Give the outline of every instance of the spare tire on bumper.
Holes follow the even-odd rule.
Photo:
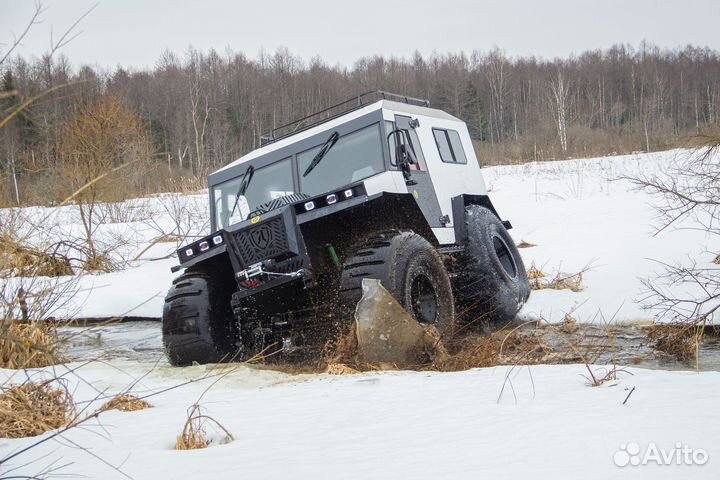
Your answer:
[[[492,211],[479,205],[471,205],[465,208],[465,224],[467,237],[464,241],[465,250],[461,256],[453,283],[456,300],[460,314],[459,323],[486,321],[496,323],[506,323],[514,319],[522,306],[529,298],[530,288],[526,270],[515,243],[502,223]]]

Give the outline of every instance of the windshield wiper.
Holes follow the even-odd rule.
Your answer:
[[[306,177],[320,162],[330,149],[334,146],[338,139],[340,135],[336,130],[331,135],[325,142],[320,149],[320,150],[315,156],[303,174],[303,177]]]
[[[239,198],[245,194],[254,174],[254,167],[250,164],[241,178],[240,185],[236,194],[233,207],[230,211],[225,218],[225,224],[228,220],[232,216],[238,206]]]

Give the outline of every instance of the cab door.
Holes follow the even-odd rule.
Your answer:
[[[393,128],[407,132],[403,137],[408,141],[417,161],[417,165],[411,165],[411,179],[416,184],[408,186],[408,191],[412,193],[430,227],[435,228],[445,227],[449,220],[442,211],[427,166],[424,154],[416,130],[418,125],[417,121],[408,116],[396,115]],[[389,136],[391,163],[393,167],[399,168],[395,156],[395,136]]]

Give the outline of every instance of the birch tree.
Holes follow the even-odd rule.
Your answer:
[[[562,152],[566,156],[568,149],[567,127],[568,107],[568,100],[570,92],[570,85],[563,75],[562,71],[558,69],[556,78],[551,83],[550,87],[552,98],[553,111],[559,140]]]

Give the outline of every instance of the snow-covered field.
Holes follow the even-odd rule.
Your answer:
[[[48,465],[66,465],[58,474],[103,478],[364,478],[469,478],[720,478],[720,372],[649,370],[631,367],[600,387],[590,387],[585,365],[482,368],[460,373],[380,372],[344,376],[292,375],[241,366],[235,367],[201,398],[205,411],[228,429],[235,441],[192,452],[172,450],[190,407],[217,376],[167,390],[173,386],[217,372],[210,367],[174,368],[154,363],[151,357],[137,360],[112,359],[54,367],[55,374],[63,374],[78,401],[86,402],[131,388],[136,395],[146,395],[155,408],[131,413],[112,411],[12,461],[13,473],[0,466],[0,475],[34,475]],[[492,199],[502,216],[513,222],[512,237],[537,245],[520,250],[528,267],[533,264],[552,276],[557,271],[576,272],[587,266],[582,291],[548,290],[534,292],[520,316],[560,321],[569,310],[580,322],[612,321],[620,323],[652,322],[653,316],[635,301],[642,295],[642,281],[660,270],[655,260],[671,263],[693,260],[710,264],[720,245],[698,230],[674,229],[652,236],[658,225],[650,196],[634,191],[627,182],[612,180],[628,173],[661,171],[686,151],[672,151],[619,157],[486,168],[484,172]],[[136,259],[122,272],[81,277],[81,292],[64,311],[77,317],[132,316],[160,317],[174,259],[162,259],[175,245],[160,243],[143,252],[159,230],[138,219],[103,228],[131,233],[123,256]],[[147,330],[127,328],[109,342],[138,341],[157,353],[157,337],[147,338]],[[0,440],[0,457],[32,443],[34,439]],[[173,229],[169,208],[155,208],[152,219]],[[7,378],[23,381],[26,373],[0,369],[0,383]],[[26,374],[42,377],[52,368]],[[143,209],[162,204],[153,198]],[[219,433],[208,427],[208,433],[219,441]],[[74,228],[69,214],[66,228]],[[603,366],[592,367],[603,376]]]
[[[671,372],[635,369],[600,387],[589,387],[584,366],[495,367],[458,373],[390,372],[343,376],[311,375],[296,376],[239,367],[207,392],[201,401],[206,413],[221,423],[235,437],[232,442],[194,451],[173,451],[176,436],[181,432],[188,408],[214,379],[208,379],[147,398],[155,408],[134,412],[109,411],[89,423],[39,447],[12,463],[12,467],[35,461],[9,474],[34,474],[53,462],[69,465],[58,472],[96,479],[134,478],[139,479],[183,478],[416,479],[541,478],[545,479],[668,478],[717,479],[720,474],[720,411],[717,407],[720,373]],[[84,366],[76,372],[83,380],[66,375],[79,400],[90,400],[103,391],[117,392],[145,374],[133,391],[144,395],[208,373],[204,367],[172,368],[133,363],[114,362]],[[706,453],[706,464],[696,465],[660,465],[652,461],[645,465],[617,467],[628,459],[618,450],[633,443],[640,447],[639,461],[653,448],[675,455],[678,445]],[[7,453],[29,444],[34,439],[0,440],[0,452]],[[210,427],[207,433],[218,441],[223,436]],[[120,468],[121,474],[103,462]]]
[[[169,269],[178,262],[173,255],[179,245],[178,240],[194,241],[197,237],[208,233],[209,225],[208,203],[206,191],[190,195],[164,194],[112,204],[98,204],[96,217],[100,220],[94,235],[99,251],[108,251],[110,259],[121,268],[110,273],[85,273],[76,267],[76,277],[60,277],[50,282],[67,285],[68,293],[51,313],[58,318],[109,318],[126,316],[160,318],[165,294],[174,276]],[[0,222],[14,217],[25,242],[31,245],[48,245],[59,241],[84,243],[82,222],[77,207],[71,205],[58,208],[48,207],[29,207],[18,211],[0,209]],[[71,258],[82,257],[80,253],[71,249],[65,254]]]
[[[534,292],[520,316],[527,319],[543,318],[554,322],[561,321],[568,312],[579,322],[651,323],[655,313],[643,309],[639,301],[646,293],[641,281],[653,278],[663,269],[659,262],[672,264],[696,261],[700,265],[712,267],[714,258],[720,250],[719,240],[699,229],[691,218],[655,234],[662,225],[655,207],[660,200],[636,189],[622,177],[665,172],[690,153],[685,150],[673,150],[665,152],[487,168],[484,172],[492,199],[502,216],[511,220],[514,227],[511,233],[518,242],[523,240],[538,246],[520,250],[528,269],[533,264],[551,276],[558,271],[573,273],[589,268],[583,277],[583,289],[580,293],[567,290],[546,290]]]

